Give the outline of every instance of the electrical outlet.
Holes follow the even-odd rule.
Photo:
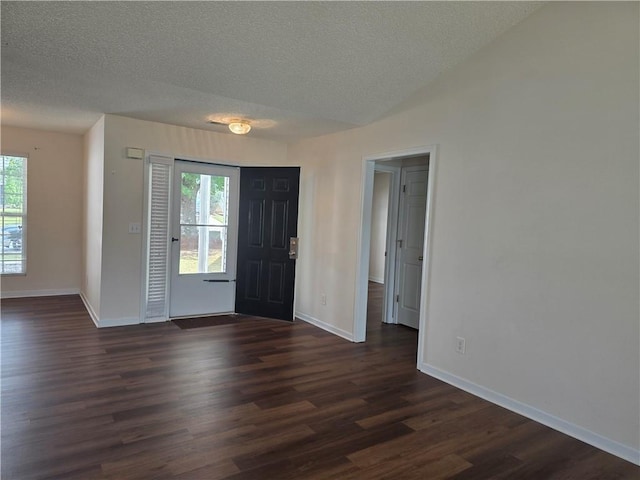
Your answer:
[[[466,347],[466,343],[465,338],[461,337],[456,337],[456,344],[455,349],[457,353],[461,354],[465,354]]]
[[[321,294],[321,304],[326,306],[327,302],[326,294]]]

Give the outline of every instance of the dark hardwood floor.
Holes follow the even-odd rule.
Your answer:
[[[508,479],[640,479],[640,468],[415,371],[417,332],[404,327],[379,324],[380,291],[373,285],[367,344],[353,344],[300,321],[292,323],[244,318],[236,324],[181,330],[173,322],[96,330],[78,296],[3,300],[2,304],[1,465],[2,479],[233,479]]]

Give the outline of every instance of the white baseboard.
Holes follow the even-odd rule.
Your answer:
[[[298,312],[295,313],[295,318],[299,319],[306,322],[318,327],[330,333],[334,334],[343,338],[349,341],[353,342],[353,334],[327,323],[305,314]]]
[[[380,284],[384,284],[384,278],[378,277],[369,276],[368,280],[372,282],[378,283]]]
[[[99,328],[99,319],[92,306],[86,297],[84,293],[85,292],[80,292],[80,297],[90,317],[95,325],[95,326]]]
[[[57,289],[35,290],[9,291],[4,291],[0,292],[0,298],[4,299],[7,298],[18,298],[39,297],[48,296],[71,295],[76,295],[80,293],[80,290],[77,288],[71,288],[69,289]]]
[[[96,313],[92,306],[86,297],[83,292],[80,292],[80,296],[93,322],[97,328],[104,328],[122,326],[132,325],[136,325],[141,323],[139,318],[135,317],[126,318],[106,319],[100,319]]]
[[[420,371],[479,397],[517,413],[584,442],[640,466],[640,451],[605,437],[548,413],[499,393],[422,362],[419,367]]]
[[[125,317],[121,318],[105,319],[100,319],[98,324],[98,328],[104,328],[124,326],[137,325],[141,323],[139,317]]]

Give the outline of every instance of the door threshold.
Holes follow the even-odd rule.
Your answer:
[[[235,312],[218,312],[214,313],[197,314],[180,316],[175,316],[169,317],[169,321],[185,319],[196,318],[208,317],[221,316],[229,316],[231,315],[236,316],[241,315]]]

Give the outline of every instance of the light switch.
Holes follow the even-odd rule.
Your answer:
[[[130,223],[129,224],[129,228],[128,233],[131,234],[140,234],[141,232],[141,223],[139,222],[132,222]]]

